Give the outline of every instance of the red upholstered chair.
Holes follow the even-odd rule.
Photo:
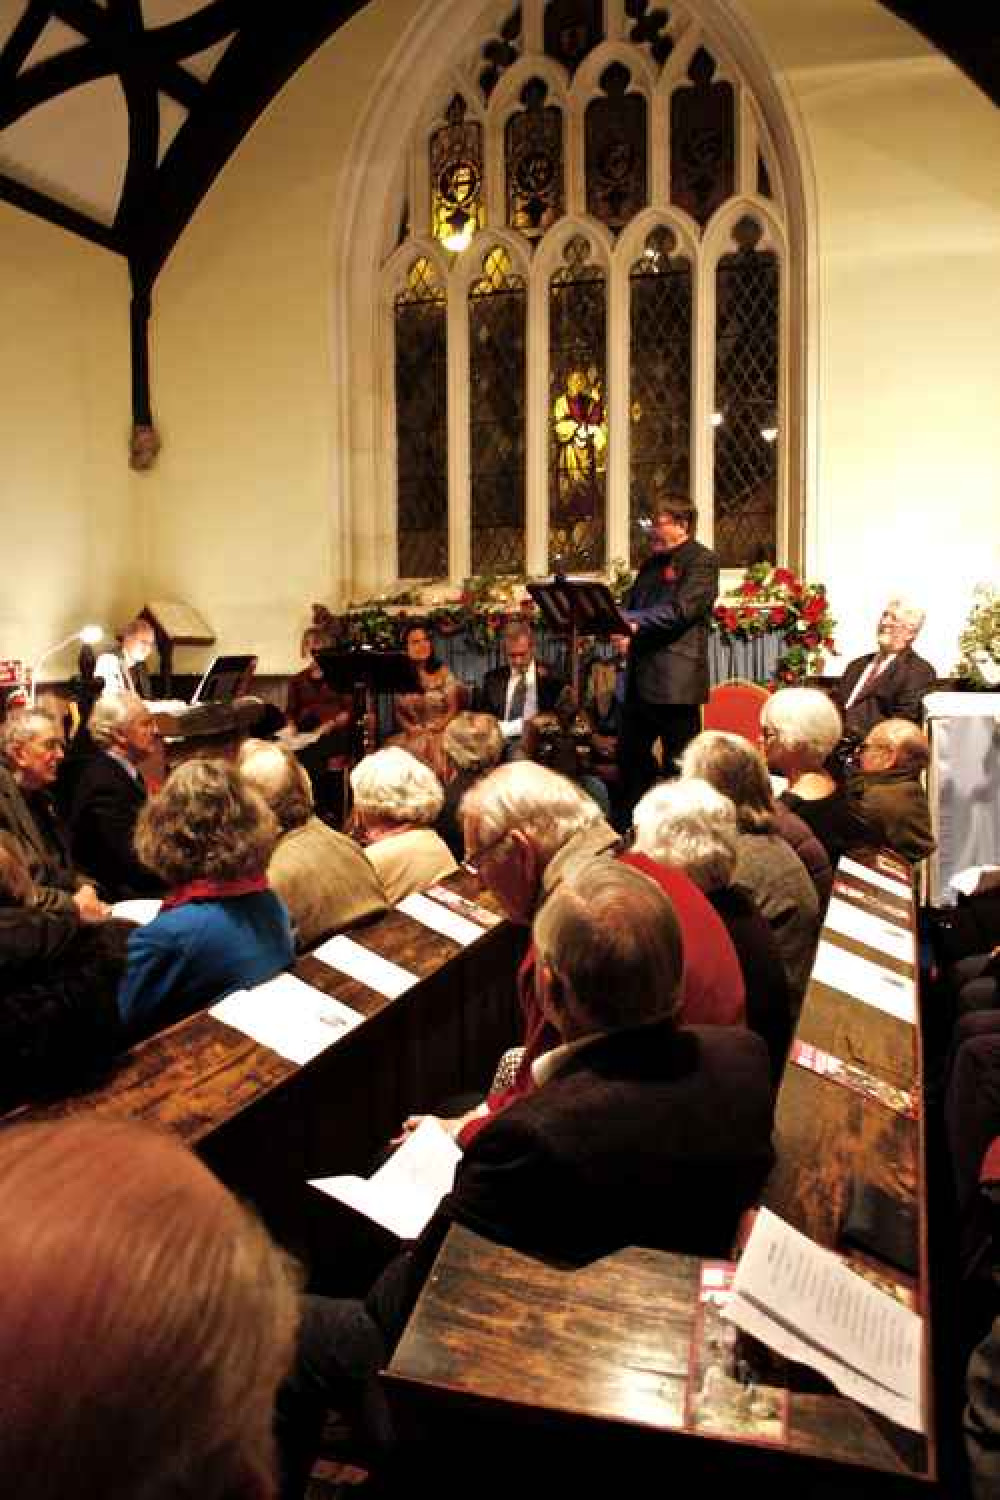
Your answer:
[[[703,729],[724,731],[740,735],[755,745],[761,744],[760,723],[761,711],[770,694],[768,688],[753,682],[735,679],[713,686],[703,712]]]

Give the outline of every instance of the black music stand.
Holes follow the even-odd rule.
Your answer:
[[[579,703],[579,674],[578,643],[581,636],[605,638],[615,634],[630,634],[630,626],[620,612],[607,584],[596,580],[567,578],[556,575],[552,580],[527,584],[527,591],[538,605],[547,624],[553,632],[568,635],[572,685],[575,697]]]
[[[404,651],[396,650],[381,650],[364,646],[349,648],[325,648],[313,654],[329,687],[337,692],[351,694],[353,699],[352,730],[352,764],[371,747],[366,744],[365,728],[374,712],[376,695],[380,693],[411,692],[419,690],[419,680],[415,665]]]

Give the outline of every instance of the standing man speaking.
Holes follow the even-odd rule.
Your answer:
[[[657,779],[657,767],[652,752],[655,741],[660,740],[663,772],[674,775],[676,758],[701,728],[700,707],[709,697],[708,634],[712,609],[718,593],[719,567],[717,555],[694,539],[698,513],[688,499],[670,497],[658,503],[651,525],[651,551],[629,591],[622,611],[632,630],[620,756],[627,803],[630,809]]]

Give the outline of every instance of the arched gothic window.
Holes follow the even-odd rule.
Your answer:
[[[391,326],[385,388],[393,397],[385,478],[394,490],[396,578],[461,578],[471,573],[539,573],[555,567],[600,572],[617,559],[639,560],[649,514],[664,494],[689,494],[701,510],[700,536],[715,544],[724,566],[739,567],[764,558],[798,563],[802,505],[792,486],[791,433],[801,433],[799,385],[788,372],[801,369],[802,318],[790,319],[789,288],[802,247],[791,242],[786,186],[764,106],[748,85],[721,34],[708,33],[694,0],[665,9],[643,0],[522,0],[453,65],[409,144],[396,222],[403,226],[385,266],[384,295]]]

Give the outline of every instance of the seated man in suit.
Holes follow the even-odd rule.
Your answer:
[[[276,1494],[271,1426],[275,1389],[291,1359],[298,1302],[291,1264],[241,1204],[171,1135],[141,1126],[84,1118],[8,1128],[0,1140],[0,1270],[7,1293],[0,1309],[0,1387],[3,1391],[3,1420],[0,1424],[0,1488],[6,1495],[148,1500],[266,1500]]]
[[[869,730],[860,750],[860,771],[851,785],[859,798],[862,812],[881,824],[885,843],[913,865],[922,860],[937,846],[931,830],[929,803],[921,778],[929,762],[930,750],[926,735],[911,720],[894,718],[881,721]]]
[[[50,793],[65,753],[62,728],[48,712],[37,708],[28,708],[11,712],[0,726],[0,828],[12,836],[25,859],[36,890],[36,904],[46,910],[74,913],[84,920],[103,920],[108,911],[91,884],[79,880],[72,861],[68,837]]]
[[[531,625],[525,621],[515,621],[508,625],[503,638],[507,665],[492,670],[485,675],[481,692],[481,707],[499,720],[505,744],[504,760],[520,758],[524,725],[541,710],[553,710],[564,683],[548,666],[536,660],[534,634]]]
[[[87,727],[95,750],[82,759],[73,778],[68,817],[74,862],[94,877],[104,899],[115,901],[162,894],[162,882],[139,862],[133,842],[136,821],[148,794],[139,767],[152,753],[160,733],[143,699],[131,693],[103,695],[95,705]]]
[[[913,651],[912,644],[924,622],[924,611],[896,597],[888,601],[879,619],[877,629],[877,651],[852,660],[831,693],[843,715],[846,731],[861,737],[875,724],[885,719],[898,718],[919,722],[923,697],[934,685],[936,674],[932,665]]]
[[[155,646],[155,635],[152,625],[145,619],[135,618],[123,628],[121,650],[117,652],[104,652],[98,656],[95,666],[95,675],[104,679],[104,694],[132,693],[146,700],[153,696],[151,682],[145,663]]]

